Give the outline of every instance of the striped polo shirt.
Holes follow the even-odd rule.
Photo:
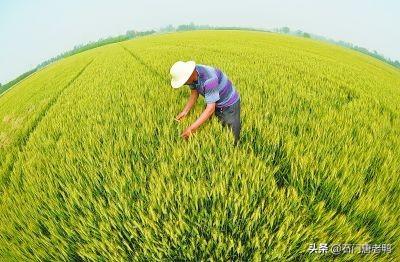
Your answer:
[[[232,83],[227,77],[220,69],[209,66],[208,65],[196,64],[195,69],[198,74],[198,80],[191,84],[189,84],[190,89],[195,89],[204,97],[207,104],[216,102],[216,108],[223,108],[232,105],[238,101],[240,97],[235,87]]]

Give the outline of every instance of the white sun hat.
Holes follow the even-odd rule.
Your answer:
[[[171,68],[170,71],[171,77],[172,75],[171,86],[174,88],[178,88],[184,85],[188,79],[189,79],[195,68],[196,64],[194,61],[189,61],[185,62],[181,61],[177,61]]]

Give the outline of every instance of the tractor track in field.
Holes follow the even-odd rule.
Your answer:
[[[139,63],[143,66],[154,75],[158,77],[162,80],[164,81],[168,81],[168,79],[161,74],[156,70],[148,64],[145,62],[137,55],[123,45],[119,43],[118,44],[128,53]]]
[[[159,78],[162,81],[166,82],[169,80],[142,59],[132,51],[127,48],[123,45],[119,43],[117,44],[134,59],[137,63],[145,68],[154,76]],[[146,187],[148,190],[148,176],[146,176]],[[158,143],[154,145],[157,147],[159,142],[160,141],[156,140],[157,142]],[[155,132],[158,132],[158,130],[155,130]]]
[[[88,62],[58,93],[53,97],[45,108],[39,114],[39,115],[28,129],[27,133],[23,136],[20,142],[16,145],[18,149],[15,155],[15,160],[10,164],[2,178],[3,183],[1,184],[0,191],[0,197],[3,191],[7,188],[10,182],[10,177],[14,169],[15,165],[19,158],[19,156],[24,150],[33,133],[34,133],[38,126],[46,116],[52,107],[56,104],[63,93],[78,79],[87,68],[94,60],[94,58]]]

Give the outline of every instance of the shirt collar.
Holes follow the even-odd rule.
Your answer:
[[[195,85],[197,82],[197,85],[200,81],[199,80],[201,79],[201,75],[199,71],[198,67],[196,64],[195,69],[197,73],[198,78],[196,82],[195,81]]]
[[[189,84],[189,86],[196,87],[198,86],[200,81],[199,82],[200,75],[199,71],[197,67],[197,66],[196,64],[195,69],[198,75],[198,77],[197,81],[192,82],[194,83]]]
[[[195,69],[197,73],[199,78],[200,78],[200,73],[197,65],[196,64]]]

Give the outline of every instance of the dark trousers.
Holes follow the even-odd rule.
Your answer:
[[[239,140],[241,127],[240,110],[240,101],[239,99],[236,103],[226,108],[220,109],[221,108],[216,108],[215,110],[215,114],[222,123],[223,126],[228,126],[233,133],[234,135],[234,145],[237,146]]]

